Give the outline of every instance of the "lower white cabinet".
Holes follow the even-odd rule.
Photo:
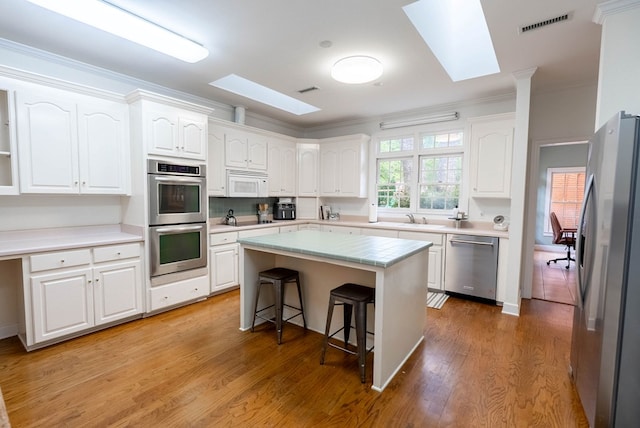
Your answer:
[[[342,226],[326,225],[322,225],[321,230],[321,231],[325,232],[338,233],[357,235],[361,234],[361,229],[356,227]]]
[[[190,301],[195,301],[202,298],[206,298],[209,293],[209,287],[207,275],[182,280],[165,285],[153,286],[149,291],[150,305],[148,312],[153,312],[167,309],[171,307],[183,304]]]
[[[27,329],[27,346],[80,332],[98,326],[134,316],[142,313],[142,272],[140,256],[141,251],[139,242],[40,254],[30,256],[30,287],[26,295],[31,302],[25,302],[31,309],[31,323],[32,329]]]
[[[444,291],[444,284],[443,271],[445,253],[444,250],[444,245],[446,234],[413,232],[407,231],[400,231],[398,234],[398,238],[405,239],[409,239],[427,241],[431,241],[434,245],[429,248],[428,261],[428,277],[427,281],[429,289],[440,290]]]
[[[209,264],[210,274],[210,293],[217,293],[239,286],[239,244],[236,243],[238,235],[237,231],[211,234],[210,235]]]
[[[239,243],[212,246],[209,251],[211,272],[210,279],[211,293],[216,293],[239,285],[239,269],[238,265],[239,257]]]

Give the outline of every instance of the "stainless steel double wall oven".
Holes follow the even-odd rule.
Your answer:
[[[207,267],[207,225],[208,211],[206,183],[206,166],[201,164],[196,165],[178,164],[155,160],[148,160],[149,229],[151,278],[203,268]]]

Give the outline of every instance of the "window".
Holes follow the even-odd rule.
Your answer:
[[[378,149],[376,163],[376,184],[378,207],[390,211],[397,209],[415,211],[449,211],[459,204],[461,189],[464,144],[463,133],[457,130],[453,132],[424,133],[386,138],[381,138],[378,143]]]
[[[585,181],[585,168],[580,167],[576,168],[547,168],[547,182],[545,210],[546,217],[544,231],[546,235],[552,235],[553,231],[550,223],[549,216],[551,212],[555,212],[561,226],[569,228],[574,227],[578,224],[580,211],[583,198]]]

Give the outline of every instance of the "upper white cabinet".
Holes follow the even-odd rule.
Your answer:
[[[300,143],[296,146],[298,151],[297,174],[298,196],[307,197],[314,197],[318,195],[318,182],[319,160],[319,147],[317,143]]]
[[[295,142],[271,139],[268,143],[268,167],[269,189],[269,196],[295,196],[296,184],[296,170],[297,152]]]
[[[225,140],[225,163],[226,167],[231,168],[250,169],[267,171],[267,150],[268,145],[266,137],[246,131],[228,128],[226,131]]]
[[[13,92],[1,86],[0,87],[0,195],[18,194],[18,175],[17,154],[14,112],[15,113]]]
[[[226,196],[226,174],[224,153],[225,129],[215,125],[209,125],[208,142],[207,181],[208,196]]]
[[[495,115],[479,118],[470,119],[471,124],[470,193],[471,197],[482,198],[510,198],[511,174],[515,120],[514,114]]]
[[[126,96],[131,105],[132,125],[134,129],[133,135],[143,139],[148,154],[162,156],[201,160],[205,160],[207,155],[208,125],[208,115],[211,109],[160,95],[138,90]]]
[[[349,197],[367,197],[367,159],[369,136],[360,134],[350,136],[321,140],[320,145],[320,196]]]
[[[27,88],[16,91],[17,130],[20,174],[20,190],[24,193],[72,193],[95,194],[124,194],[128,193],[130,168],[128,164],[128,113],[126,104],[47,88]]]

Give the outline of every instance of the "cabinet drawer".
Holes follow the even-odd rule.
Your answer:
[[[91,254],[89,249],[79,249],[75,250],[63,251],[52,253],[32,255],[30,258],[31,272],[43,271],[46,270],[63,268],[90,264],[91,260]]]
[[[196,278],[162,286],[154,287],[150,288],[151,306],[150,311],[157,310],[204,297],[209,294],[209,286],[207,276],[200,278]]]
[[[216,245],[232,243],[236,242],[237,238],[237,232],[227,232],[221,233],[210,234],[210,245],[212,246]]]
[[[279,232],[282,233],[286,233],[298,231],[298,226],[296,225],[290,225],[288,226],[283,226],[279,228]]]
[[[140,245],[137,243],[132,243],[128,244],[122,244],[94,248],[94,262],[96,263],[140,257]]]
[[[409,239],[426,241],[430,241],[436,246],[442,246],[444,241],[444,234],[434,233],[415,232],[403,231],[398,232],[398,238],[405,239]]]
[[[321,230],[325,232],[335,233],[339,233],[355,235],[360,235],[361,233],[360,228],[345,226],[322,225],[322,226]]]
[[[279,234],[279,228],[275,227],[266,227],[268,228],[255,229],[240,231],[239,233],[239,237],[242,238],[261,236],[273,234]]]

